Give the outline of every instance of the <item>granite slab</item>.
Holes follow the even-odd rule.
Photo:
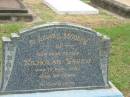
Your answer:
[[[2,77],[1,92],[6,93],[32,92],[41,91],[48,91],[65,90],[82,89],[109,88],[108,79],[108,58],[110,46],[110,38],[106,37],[95,31],[89,28],[69,23],[51,23],[49,24],[42,25],[35,27],[22,31],[18,34],[14,33],[11,34],[11,38],[7,37],[3,37],[3,68]]]

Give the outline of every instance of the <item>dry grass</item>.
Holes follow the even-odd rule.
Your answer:
[[[130,20],[124,19],[122,19],[116,16],[109,14],[105,13],[107,12],[103,10],[100,10],[100,14],[98,15],[58,15],[53,12],[49,7],[42,3],[44,2],[41,0],[24,0],[24,1],[28,7],[32,10],[35,15],[35,19],[36,17],[40,17],[41,19],[41,21],[37,21],[43,23],[50,22],[54,21],[69,22],[80,24],[84,26],[89,26],[93,28],[104,26],[104,25],[110,27],[117,25],[120,25],[122,23],[130,21]]]

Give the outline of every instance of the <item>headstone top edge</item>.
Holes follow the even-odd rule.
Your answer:
[[[16,38],[21,37],[16,33],[11,33],[11,37],[14,38]]]
[[[102,34],[98,32],[95,33],[97,33],[97,37],[98,36],[104,40],[111,40],[110,37],[109,37],[106,35]]]
[[[96,33],[94,34],[98,36],[97,32],[91,28],[89,27],[84,26],[75,24],[74,23],[64,22],[51,22],[44,24],[35,26],[30,28],[29,30],[28,28],[23,30],[19,32],[20,34],[21,35],[27,32],[28,32],[39,29],[44,28],[51,27],[52,26],[56,27],[60,26],[58,27],[67,26],[83,29],[94,33]]]
[[[103,39],[107,40],[111,40],[108,36],[104,35],[103,34]]]
[[[5,42],[11,42],[11,39],[8,37],[2,37],[2,41]]]
[[[96,31],[97,35],[97,36],[102,37],[103,35],[101,33],[97,32]]]

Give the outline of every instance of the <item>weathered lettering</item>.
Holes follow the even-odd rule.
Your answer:
[[[27,91],[44,90],[55,89],[53,90],[60,89],[74,89],[75,87],[84,88],[97,88],[106,87],[108,86],[107,81],[107,62],[108,50],[106,46],[109,42],[109,39],[104,39],[97,33],[86,28],[73,25],[69,24],[52,24],[54,25],[49,25],[37,27],[34,28],[23,32],[18,35],[16,34],[12,34],[12,38],[11,39],[3,38],[4,43],[3,48],[4,46],[3,66],[4,70],[3,71],[3,80],[2,89],[1,87],[2,92],[21,92],[27,90]],[[105,70],[103,69],[101,68],[105,68]]]

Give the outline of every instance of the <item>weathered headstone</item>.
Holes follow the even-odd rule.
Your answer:
[[[51,24],[53,25],[42,26],[28,30],[23,32],[18,35],[13,33],[11,39],[3,38],[4,55],[3,60],[3,81],[1,90],[4,92],[19,92],[27,90],[27,91],[42,90],[55,90],[60,89],[87,88],[91,89],[92,88],[104,88],[108,87],[107,70],[107,64],[109,49],[109,44],[110,42],[108,38],[103,38],[100,34],[90,30],[86,28],[81,27],[67,24]]]
[[[71,24],[61,23],[51,23],[53,24],[48,24],[40,26],[24,31],[19,34],[13,33],[11,38],[3,37],[3,62],[1,91],[2,97],[62,97],[60,96],[67,97],[79,97],[78,95],[85,97],[86,94],[89,97],[124,97],[108,80],[107,68],[108,66],[108,57],[110,45],[110,39],[88,28],[83,27]],[[59,90],[66,90],[66,92],[61,91],[52,93],[36,93],[34,92],[49,91],[56,91]],[[32,92],[34,93],[25,94],[28,92]],[[8,93],[12,93],[14,94],[6,95]],[[26,93],[24,94],[15,94],[17,93]],[[68,93],[67,90],[72,90]]]
[[[10,20],[9,19],[14,21],[15,20],[22,20],[20,19],[28,20],[28,21],[32,20],[32,16],[28,10],[24,5],[22,1],[20,0],[0,0],[0,20],[8,20],[6,19]]]

